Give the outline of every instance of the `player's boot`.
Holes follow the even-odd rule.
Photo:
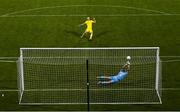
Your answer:
[[[104,78],[103,76],[99,76],[95,78],[101,79]]]
[[[98,83],[98,85],[101,84],[101,81],[98,81],[97,85]]]

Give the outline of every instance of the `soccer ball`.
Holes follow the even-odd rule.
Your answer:
[[[132,58],[129,56],[127,56],[127,60],[130,60]]]

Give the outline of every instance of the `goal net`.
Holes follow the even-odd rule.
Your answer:
[[[19,100],[19,104],[83,104],[87,104],[87,102],[91,104],[161,104],[161,85],[160,68],[159,47],[121,47],[119,48],[21,48],[19,60],[17,61],[18,69]],[[126,61],[126,56],[131,56],[131,67],[128,73],[128,76],[123,80],[115,84],[105,85],[97,85],[98,80],[96,77],[106,74],[110,76],[116,75],[120,70]]]

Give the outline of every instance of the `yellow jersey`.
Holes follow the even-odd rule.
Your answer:
[[[86,32],[93,32],[92,28],[92,24],[95,23],[93,20],[87,20],[87,22],[86,20],[84,24],[86,24],[87,28],[86,27]]]

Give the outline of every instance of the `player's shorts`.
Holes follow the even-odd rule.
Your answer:
[[[110,77],[112,82],[112,83],[116,83],[124,79],[128,74],[128,72],[126,72],[120,71],[120,75],[112,76]]]
[[[118,80],[117,76],[111,76],[110,78],[112,82],[112,83],[116,83],[120,81]]]
[[[91,33],[94,31],[91,29],[86,29],[86,32]]]

